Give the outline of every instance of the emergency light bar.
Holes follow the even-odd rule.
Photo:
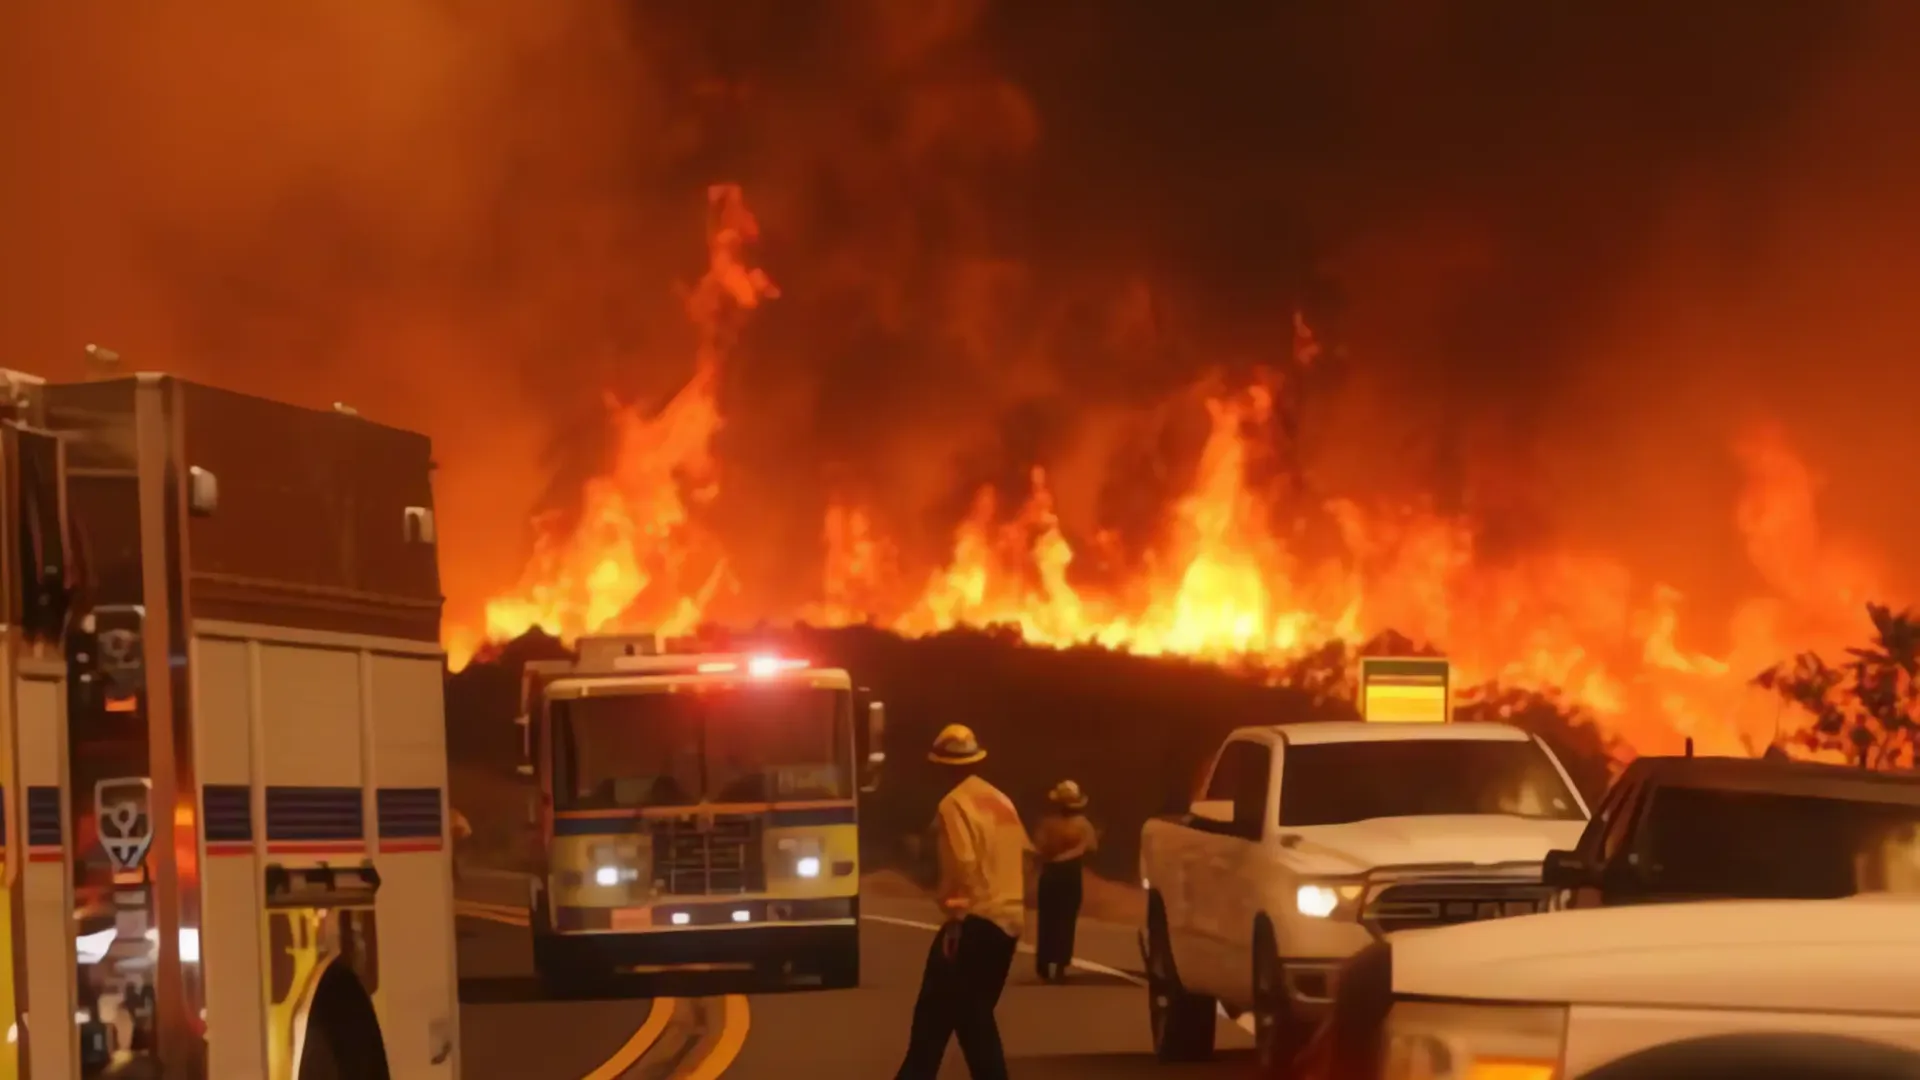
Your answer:
[[[784,671],[801,670],[810,666],[809,661],[768,656],[755,656],[747,659],[745,667],[748,674],[755,677],[769,677]],[[703,662],[697,665],[696,671],[701,674],[722,674],[738,672],[741,668],[740,662],[731,660]]]
[[[1360,660],[1358,709],[1364,721],[1392,723],[1445,723],[1451,719],[1450,664],[1445,658],[1364,657]]]

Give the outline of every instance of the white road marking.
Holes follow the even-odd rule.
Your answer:
[[[1074,967],[1094,973],[1114,977],[1136,986],[1145,987],[1146,981],[1130,973],[1091,961],[1076,957],[1071,962]],[[885,915],[865,913],[860,918],[868,921],[937,933],[941,927],[931,923]],[[521,872],[495,870],[488,868],[470,868],[462,871],[477,877],[485,876],[503,880],[523,881],[528,875]],[[1244,1013],[1237,1019],[1231,1019],[1221,1007],[1218,1015],[1251,1035],[1256,1031],[1251,1013]],[[1112,928],[1124,925],[1103,920],[1083,920]],[[1018,950],[1032,956],[1034,949],[1023,942]],[[501,908],[506,906],[489,904],[485,906]]]
[[[1223,1006],[1217,1006],[1218,1017],[1222,1020],[1232,1023],[1250,1035],[1256,1035],[1256,1027],[1251,1012],[1245,1012],[1237,1019],[1230,1017]]]
[[[1072,966],[1086,971],[1118,978],[1132,985],[1143,987],[1147,985],[1144,980],[1130,973],[1095,962],[1076,957],[1071,962]],[[892,916],[863,913],[861,919],[880,923],[938,933],[940,927],[934,924]],[[1251,1035],[1255,1033],[1255,1026],[1251,1013],[1244,1013],[1236,1020],[1228,1016],[1224,1008],[1219,1008],[1219,1016]],[[1032,946],[1022,943],[1018,947],[1020,952],[1031,955],[1034,951]]]
[[[1133,974],[1095,962],[1076,957],[1071,960],[1071,966],[1090,972],[1118,978],[1135,986],[1146,987],[1146,982]],[[860,918],[868,921],[937,933],[942,929],[939,925],[891,916],[863,913]],[[1034,948],[1022,942],[1018,947],[1020,952],[1030,955],[1034,954]]]

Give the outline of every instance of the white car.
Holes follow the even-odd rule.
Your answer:
[[[1166,1061],[1201,1059],[1212,1052],[1216,1009],[1252,1014],[1261,1067],[1280,1070],[1310,1036],[1334,998],[1338,965],[1383,934],[1413,928],[1530,913],[1549,907],[1552,891],[1541,882],[1541,862],[1550,849],[1573,847],[1587,824],[1588,811],[1553,753],[1521,729],[1490,723],[1326,722],[1239,729],[1228,736],[1190,814],[1151,820],[1143,827],[1141,867],[1149,904],[1142,936],[1156,1054]]]
[[[1336,1076],[1365,1075],[1384,1080],[1611,1080],[1615,1077],[1818,1076],[1920,1077],[1920,897],[1881,893],[1836,900],[1693,902],[1555,912],[1395,935],[1357,960],[1335,1017],[1333,1043],[1363,1056],[1336,1057]],[[1377,1060],[1364,1061],[1370,1043]]]

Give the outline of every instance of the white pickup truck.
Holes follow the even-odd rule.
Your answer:
[[[1368,1003],[1343,998],[1343,1010],[1382,1016],[1384,1032],[1368,1021],[1353,1028],[1370,1042],[1329,1075],[1375,1080],[1484,1075],[1526,1080],[1718,1080],[1909,1079],[1920,1075],[1920,997],[1913,972],[1920,968],[1920,897],[1881,892],[1834,900],[1724,900],[1577,910],[1398,936],[1357,963],[1350,992],[1368,983]]]
[[[1141,869],[1149,904],[1142,940],[1156,1053],[1164,1062],[1201,1059],[1212,1054],[1217,1009],[1252,1014],[1261,1068],[1269,1075],[1283,1074],[1332,1002],[1335,971],[1343,960],[1386,933],[1545,910],[1551,893],[1540,881],[1544,854],[1577,843],[1589,813],[1560,763],[1542,743],[1516,728],[1490,723],[1371,723],[1355,721],[1243,728],[1228,735],[1189,814],[1151,819],[1142,830]]]
[[[1443,1075],[1559,1080],[1907,1078],[1920,1072],[1920,776],[1819,764],[1719,758],[1640,758],[1614,783],[1576,849],[1550,854],[1542,877],[1574,893],[1574,910],[1394,935],[1349,961],[1331,1023],[1309,1053],[1304,1072],[1330,1080],[1396,1080]]]

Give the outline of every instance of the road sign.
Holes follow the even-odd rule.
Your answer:
[[[1358,709],[1363,720],[1374,722],[1419,723],[1444,723],[1451,719],[1450,664],[1445,658],[1418,657],[1365,657],[1360,660]]]

